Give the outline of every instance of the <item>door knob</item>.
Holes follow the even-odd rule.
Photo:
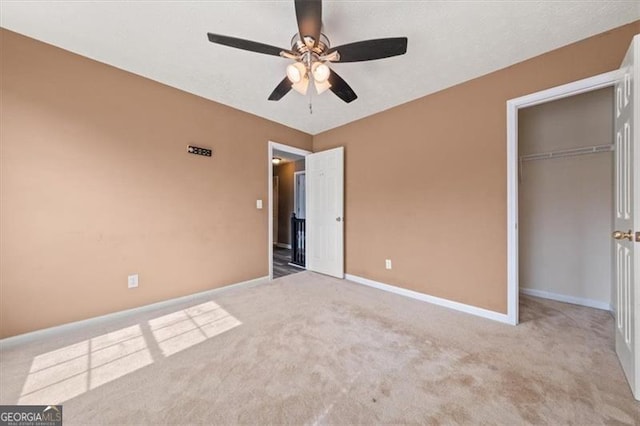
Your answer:
[[[336,220],[337,222],[341,222],[342,220],[342,218],[341,217],[337,217]]]
[[[614,239],[619,240],[628,239],[629,241],[633,241],[634,236],[632,230],[627,231],[629,232],[618,231],[614,231],[612,235]]]

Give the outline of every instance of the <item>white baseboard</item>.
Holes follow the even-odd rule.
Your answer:
[[[527,295],[558,301],[588,307],[605,310],[612,311],[612,307],[609,303],[578,297],[559,294],[541,290],[526,288],[520,288],[520,293]]]
[[[274,245],[280,248],[290,249],[293,247],[289,244],[281,243],[275,243]]]
[[[71,331],[79,328],[112,320],[178,304],[201,298],[234,288],[244,286],[249,287],[269,282],[269,277],[265,276],[221,287],[171,299],[107,314],[43,329],[5,338],[0,340],[0,348],[6,349],[17,344],[21,344],[53,334],[62,332]]]
[[[441,306],[481,317],[508,324],[511,324],[507,315],[493,311],[441,298],[414,291],[379,282],[365,278],[349,274],[345,274],[345,278],[350,281],[393,293]]]

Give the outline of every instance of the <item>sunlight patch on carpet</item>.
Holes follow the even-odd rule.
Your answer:
[[[242,323],[213,301],[205,303],[153,319],[148,322],[154,337],[158,344],[164,356],[169,356],[230,330],[242,324]]]
[[[139,325],[135,325],[36,356],[33,360],[29,374],[23,387],[18,404],[58,404],[148,365],[153,362]]]
[[[146,331],[146,337],[140,323],[60,348],[34,357],[18,401],[22,405],[59,404],[154,363],[148,343],[157,343],[162,355],[167,357],[237,327],[243,323],[214,302],[210,301],[149,320],[147,324],[142,324],[145,330],[148,323],[152,336]]]

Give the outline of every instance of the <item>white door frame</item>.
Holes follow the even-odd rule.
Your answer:
[[[271,213],[272,221],[273,237],[275,241],[272,243],[277,246],[279,242],[279,236],[278,238],[279,230],[278,222],[279,212],[279,176],[272,176],[272,197],[269,199],[273,200],[271,204],[272,208]]]
[[[273,216],[272,212],[273,208],[273,190],[272,186],[273,176],[273,168],[272,159],[274,150],[281,151],[306,157],[308,155],[312,153],[312,152],[291,146],[278,143],[269,140],[268,145],[268,154],[267,158],[268,164],[268,177],[267,181],[268,191],[268,209],[269,213],[268,228],[268,260],[269,280],[273,280]]]
[[[609,72],[534,93],[507,101],[506,109],[507,117],[507,248],[508,296],[507,323],[517,325],[519,321],[519,277],[518,238],[518,110],[524,108],[573,96],[607,87],[613,87],[619,77],[619,69]]]

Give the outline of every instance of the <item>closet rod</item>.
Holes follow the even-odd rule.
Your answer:
[[[604,152],[609,152],[614,150],[614,145],[609,144],[607,145],[597,145],[593,146],[569,149],[553,151],[541,153],[524,155],[520,157],[520,162],[547,159],[555,158],[576,156]]]

